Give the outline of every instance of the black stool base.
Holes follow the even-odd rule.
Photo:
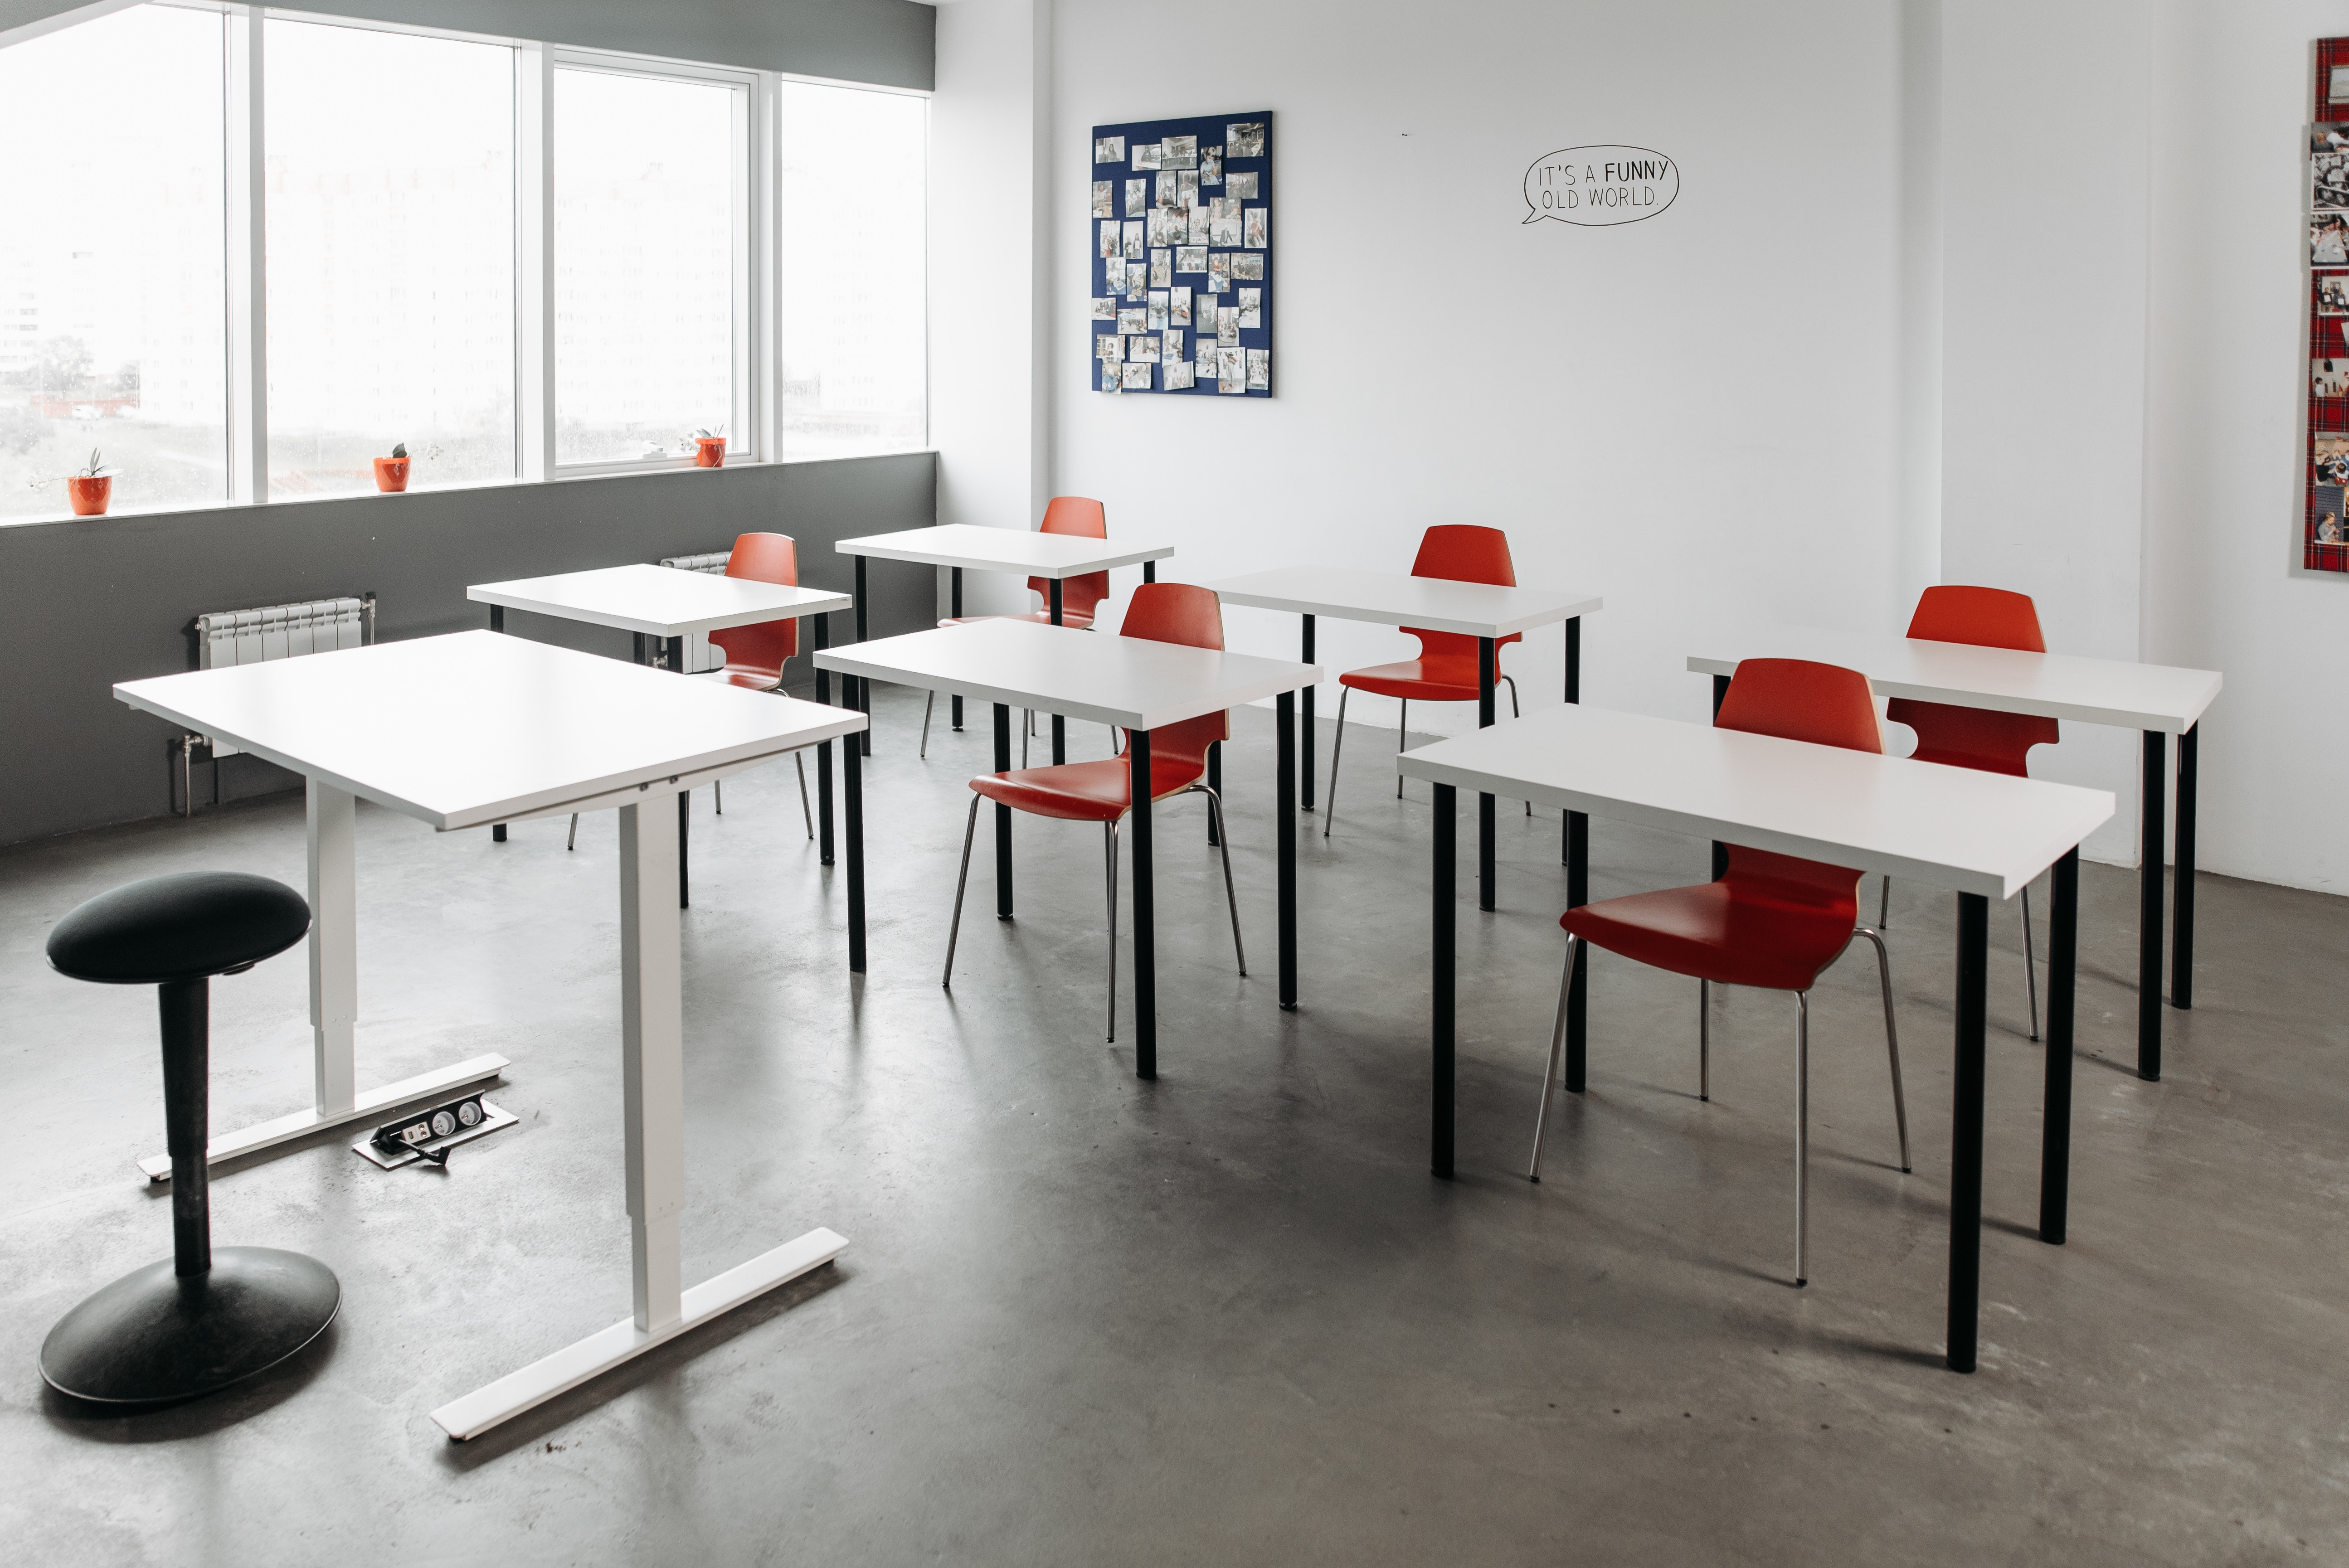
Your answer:
[[[88,1401],[129,1407],[168,1404],[205,1396],[269,1368],[303,1349],[328,1326],[339,1308],[339,1281],[325,1265],[299,1253],[257,1246],[215,1249],[209,1273],[181,1279],[169,1259],[133,1271],[85,1300],[54,1325],[40,1351],[43,1379],[61,1393]]]

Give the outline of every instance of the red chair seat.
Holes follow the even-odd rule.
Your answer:
[[[1465,659],[1454,657],[1425,657],[1350,671],[1340,675],[1340,684],[1385,696],[1408,700],[1475,701],[1481,696],[1476,662],[1473,655]]]
[[[1065,820],[1108,822],[1121,819],[1132,807],[1132,789],[1129,759],[1123,756],[1111,759],[1005,772],[972,779],[970,788],[990,799],[1032,814]],[[1204,759],[1161,757],[1153,759],[1153,800],[1163,800],[1197,781],[1205,772]]]
[[[1749,882],[1724,881],[1623,896],[1570,910],[1559,921],[1565,930],[1607,950],[1651,966],[1716,983],[1789,991],[1806,991],[1852,939],[1857,914],[1856,900],[1850,897],[1827,904],[1767,896]]]
[[[1050,624],[1049,610],[1031,614],[1003,615],[979,615],[941,618],[937,624],[940,628],[995,620],[1012,620]],[[1061,624],[1067,627],[1078,629],[1091,629],[1094,619],[1092,614],[1081,612],[1064,606]]]

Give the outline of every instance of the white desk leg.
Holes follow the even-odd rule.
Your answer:
[[[474,1437],[833,1259],[847,1246],[846,1239],[821,1226],[691,1288],[681,1290],[678,1215],[683,1197],[683,1159],[680,919],[670,889],[676,875],[676,839],[666,824],[667,795],[650,795],[643,805],[620,808],[623,1031],[626,1193],[633,1239],[634,1315],[433,1410],[432,1418],[455,1440]]]
[[[309,939],[310,1013],[315,1035],[315,1105],[321,1119],[334,1118],[353,1109],[356,1094],[354,1045],[357,991],[354,796],[313,778],[306,780],[308,891],[312,919]]]
[[[627,806],[619,809],[622,993],[626,1202],[632,1224],[635,1325],[639,1331],[655,1332],[676,1324],[682,1311],[678,1225],[683,1192],[680,922],[676,902],[666,895],[678,872],[677,835],[658,826],[645,831],[644,807]]]
[[[510,1064],[502,1055],[487,1054],[360,1093],[356,1091],[354,1038],[357,996],[354,796],[313,778],[306,784],[308,859],[310,1016],[314,1030],[314,1108],[209,1139],[207,1149],[208,1168],[297,1140],[321,1130],[352,1122],[385,1119],[405,1104],[448,1096],[469,1085],[494,1078]],[[170,1180],[171,1156],[160,1154],[141,1158],[139,1166],[150,1183]]]

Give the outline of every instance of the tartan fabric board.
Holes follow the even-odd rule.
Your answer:
[[[2319,172],[2349,163],[2349,36],[2317,40],[2314,50],[2313,110],[2303,184],[2310,232],[2302,242],[2310,261],[2305,302],[2308,327],[2302,534],[2304,569],[2349,573],[2349,517],[2343,507],[2349,482],[2349,253],[2318,245],[2318,222],[2335,212],[2349,222],[2349,197],[2320,189]]]
[[[1094,126],[1089,201],[1089,333],[1093,389],[1103,392],[1270,397],[1274,266],[1270,232],[1273,115],[1259,111]]]

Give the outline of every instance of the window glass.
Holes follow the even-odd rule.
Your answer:
[[[926,442],[926,100],[905,95],[788,82],[781,86],[780,311],[784,457],[824,457],[919,448]]]
[[[409,489],[512,478],[515,471],[514,87],[511,47],[270,18],[264,43],[270,493],[273,500],[376,489],[371,461],[404,443],[410,457]]]
[[[737,211],[746,135],[738,129],[740,90],[728,86],[568,68],[554,72],[554,281],[557,462],[572,464],[687,457],[697,429],[728,437],[730,450],[745,445],[732,426],[737,400],[735,294],[742,234]]]
[[[86,465],[94,448],[113,475],[111,510],[147,510],[218,503],[227,496],[223,141],[223,19],[221,14],[139,6],[0,50],[0,517],[68,513],[65,478]]]

